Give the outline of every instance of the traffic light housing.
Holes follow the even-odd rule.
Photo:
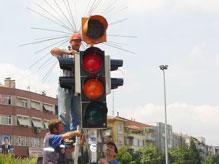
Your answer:
[[[108,26],[107,20],[103,17],[99,15],[96,15],[88,17],[83,17],[82,20],[82,40],[88,44],[92,45],[104,42],[106,42],[106,30]]]
[[[61,88],[69,89],[73,90],[74,93],[75,89],[75,77],[73,76],[74,72],[73,74],[74,70],[74,60],[75,62],[74,58],[58,57],[59,64],[61,69],[71,71],[71,75],[67,76],[63,76],[59,77],[59,83]]]
[[[123,66],[123,60],[119,59],[110,59],[110,56],[105,56],[105,68],[106,74],[105,72],[106,77],[105,75],[106,87],[106,93],[109,94],[110,94],[112,89],[116,89],[120,86],[122,86],[124,82],[123,78],[114,78],[116,77],[112,78],[111,75],[111,71],[115,71],[119,69],[118,68]]]
[[[106,96],[105,73],[105,58],[104,51],[96,47],[91,47],[82,52],[81,50],[79,58],[76,58],[76,62],[80,62],[80,71],[79,75],[80,79],[80,89],[81,101],[82,128],[106,128],[107,126],[107,113]]]

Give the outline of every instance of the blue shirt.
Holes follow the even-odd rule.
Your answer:
[[[51,134],[49,138],[49,142],[50,146],[54,148],[55,149],[59,148],[59,146],[63,143],[63,139],[61,135],[59,135]]]
[[[116,160],[112,160],[107,162],[110,164],[118,164],[120,163]]]
[[[63,143],[63,139],[62,135],[57,135],[48,133],[45,135],[44,142],[44,148],[48,148],[50,147],[54,149],[54,151],[48,151],[44,150],[43,153],[43,164],[49,164],[47,163],[57,164],[61,164],[65,163],[65,156],[64,154],[60,152],[60,145]]]

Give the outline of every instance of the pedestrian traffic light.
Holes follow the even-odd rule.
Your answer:
[[[117,89],[118,87],[123,85],[123,78],[112,78],[111,75],[111,71],[115,71],[119,69],[118,68],[123,66],[123,60],[119,59],[110,59],[110,56],[105,56],[105,69],[106,73],[105,73],[106,89],[106,93],[109,94],[111,93],[111,89]]]
[[[66,76],[63,76],[59,77],[59,83],[61,88],[70,89],[75,90],[75,77],[74,77],[72,72],[74,72],[74,58],[58,57],[59,64],[61,69],[66,70],[70,72],[70,75]]]
[[[105,18],[99,15],[95,15],[93,16],[87,17],[83,17],[82,20],[82,40],[88,44],[90,44],[92,45],[104,42],[106,42],[106,30],[108,26],[108,24]]]
[[[105,58],[104,51],[96,47],[91,47],[83,51],[80,52],[80,81],[81,93],[82,121],[82,128],[106,128],[107,126],[107,111],[106,98],[106,94],[105,75]]]

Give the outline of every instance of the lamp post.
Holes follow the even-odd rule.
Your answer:
[[[168,164],[168,154],[167,139],[167,117],[166,102],[166,91],[165,76],[165,70],[167,70],[168,66],[169,65],[161,65],[159,66],[160,68],[163,72],[164,86],[164,102],[165,116],[165,156],[166,164]]]

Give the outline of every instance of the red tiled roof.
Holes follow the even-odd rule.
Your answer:
[[[131,120],[117,116],[116,117],[108,116],[108,121],[113,122],[111,121],[117,120],[121,120],[125,122],[125,127],[127,128],[136,129],[138,130],[143,129],[147,127],[151,127],[151,125],[146,124],[132,120]]]

